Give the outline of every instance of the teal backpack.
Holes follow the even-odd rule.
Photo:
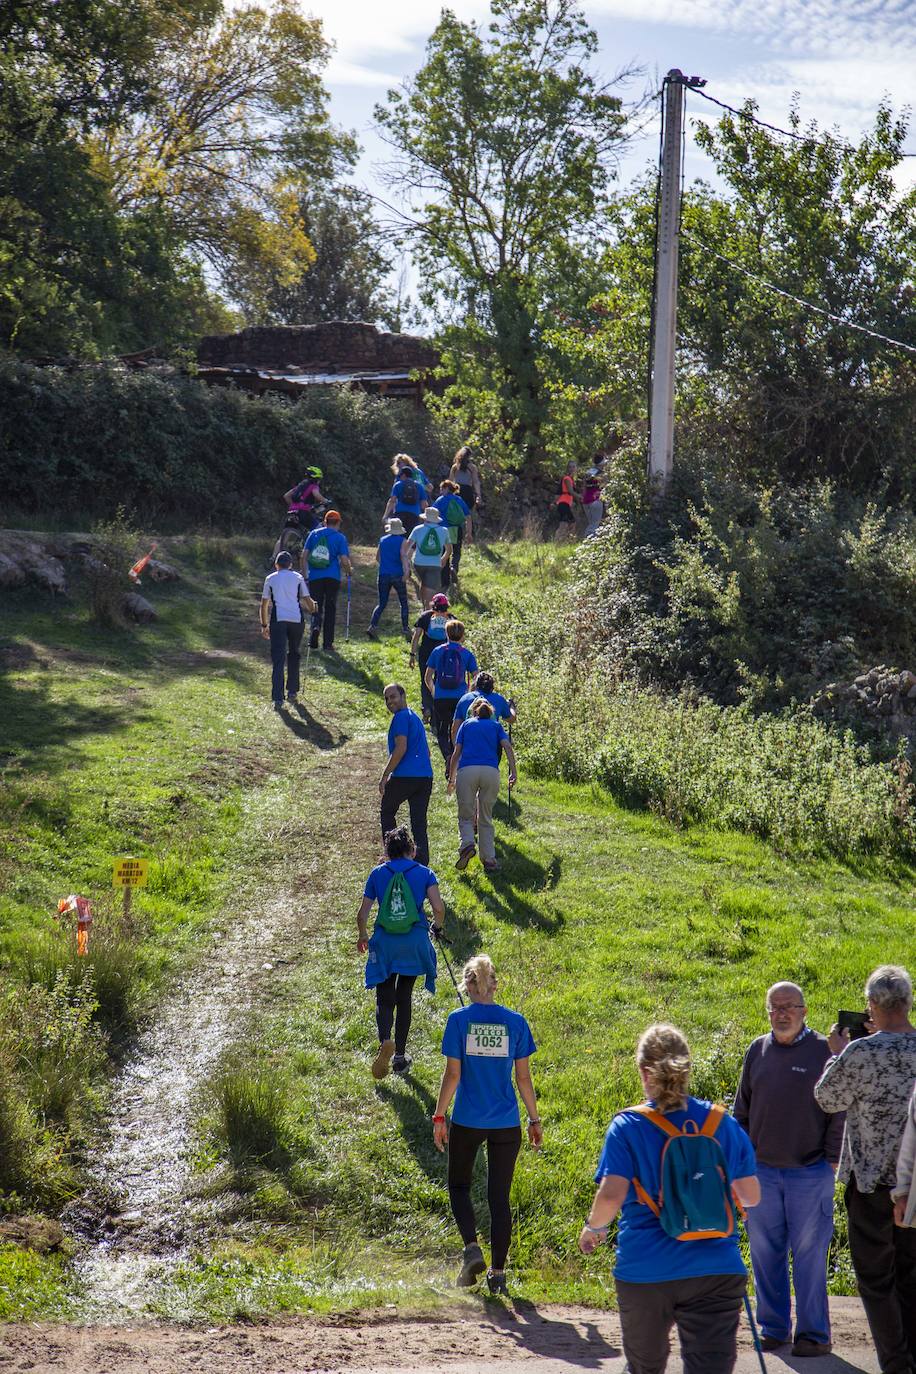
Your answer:
[[[393,874],[379,906],[378,922],[387,932],[395,934],[406,934],[421,918],[412,892],[406,878],[406,874],[418,865],[412,864],[410,869],[402,871],[393,871],[387,863],[384,867]]]
[[[443,547],[441,532],[435,527],[430,527],[424,533],[418,542],[419,552],[425,556],[437,555],[441,554]]]
[[[661,1113],[643,1104],[630,1109],[646,1117],[667,1136],[662,1152],[660,1169],[661,1189],[658,1199],[652,1199],[634,1176],[633,1184],[639,1201],[652,1210],[666,1234],[680,1242],[729,1237],[735,1232],[736,1215],[724,1152],[714,1136],[726,1112],[724,1107],[714,1104],[701,1128],[689,1118],[680,1130]]]
[[[315,570],[326,570],[330,565],[332,558],[327,535],[323,533],[316,540],[309,550],[308,559],[308,567]]]

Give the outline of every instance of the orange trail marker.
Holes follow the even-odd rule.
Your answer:
[[[129,570],[128,575],[131,580],[136,583],[140,583],[140,575],[145,569],[152,558],[153,554],[159,545],[154,542],[149,552],[137,561]]]
[[[58,902],[58,914],[62,915],[67,912],[72,912],[76,915],[77,935],[77,951],[78,957],[84,957],[88,952],[89,933],[93,920],[92,907],[89,899],[72,894]]]

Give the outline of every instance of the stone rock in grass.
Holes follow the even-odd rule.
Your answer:
[[[0,553],[0,588],[14,588],[23,586],[26,581],[26,573],[18,562],[5,554]]]
[[[157,619],[157,611],[140,593],[132,592],[125,596],[123,604],[124,611],[127,616],[138,623],[149,623]]]
[[[163,582],[179,580],[180,575],[174,567],[158,560],[152,559],[147,565],[144,571],[145,575],[149,575],[152,580],[156,582]]]
[[[29,580],[56,594],[65,594],[67,589],[65,568],[60,560],[48,554],[37,544],[27,544],[21,553],[20,562]]]

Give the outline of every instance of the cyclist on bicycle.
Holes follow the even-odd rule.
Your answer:
[[[323,475],[322,470],[314,466],[306,469],[306,474],[303,480],[283,496],[288,508],[288,513],[298,512],[300,526],[309,531],[321,523],[316,513],[317,508],[327,503],[320,490],[319,483]]]

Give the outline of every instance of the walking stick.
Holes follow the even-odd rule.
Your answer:
[[[441,932],[434,937],[439,946],[442,956],[454,986],[460,1005],[464,1007],[465,1003],[459,988],[453,971],[445,951],[444,945],[449,943]]]
[[[351,576],[348,572],[347,579],[347,609],[345,635],[345,641],[348,641],[350,637],[351,611]]]
[[[762,1374],[768,1374],[760,1339],[750,1302],[749,1296],[745,1292],[744,1299],[744,1304],[751,1330],[755,1349],[757,1354]]]

